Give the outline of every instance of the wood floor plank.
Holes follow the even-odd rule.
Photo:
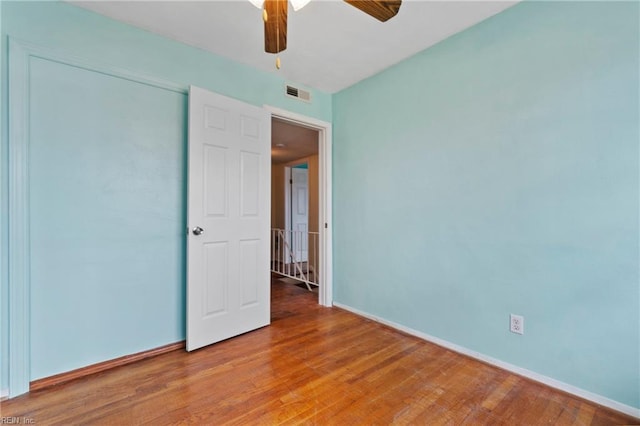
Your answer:
[[[632,424],[638,420],[599,406],[394,330],[340,309],[318,306],[317,295],[292,285],[274,281],[272,288],[272,325],[190,353],[176,351],[45,389],[0,403],[1,415],[31,418],[36,424],[57,425],[264,425],[287,424],[345,425],[459,425],[512,425],[516,424],[593,425]]]
[[[509,391],[517,384],[518,380],[517,376],[509,376],[504,382],[500,383],[498,387],[491,393],[487,399],[482,402],[482,407],[490,411],[494,409],[506,396]]]

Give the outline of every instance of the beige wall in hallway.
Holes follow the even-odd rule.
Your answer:
[[[274,228],[284,229],[285,225],[284,216],[284,204],[285,200],[284,195],[284,183],[285,175],[284,170],[285,166],[282,164],[272,164],[271,179],[271,227]]]

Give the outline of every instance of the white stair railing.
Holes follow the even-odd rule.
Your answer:
[[[319,286],[318,267],[318,251],[319,233],[315,232],[311,232],[288,230],[273,228],[271,236],[271,256],[272,272],[297,280],[305,284],[308,290],[312,291],[311,285]]]

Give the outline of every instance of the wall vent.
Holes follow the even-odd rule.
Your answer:
[[[311,102],[311,96],[310,92],[303,90],[300,89],[290,85],[286,85],[285,90],[286,96],[301,100],[307,102]]]

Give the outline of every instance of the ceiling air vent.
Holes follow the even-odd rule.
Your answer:
[[[285,86],[286,91],[286,95],[289,97],[295,98],[306,102],[311,102],[311,96],[310,92],[296,88],[296,87],[288,85]]]

